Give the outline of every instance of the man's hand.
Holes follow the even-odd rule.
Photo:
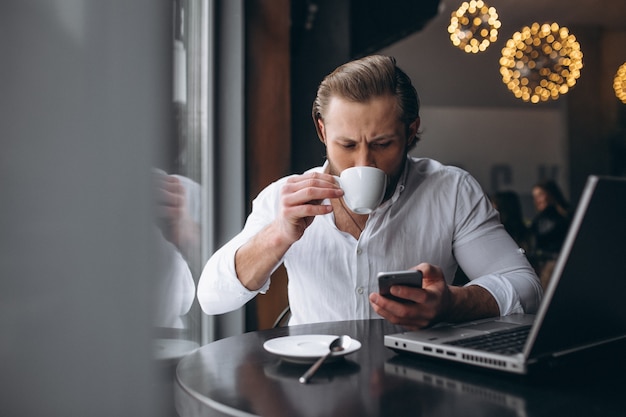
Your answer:
[[[423,272],[422,288],[413,288],[405,286],[391,286],[392,295],[412,301],[411,303],[400,303],[384,297],[377,293],[370,294],[369,299],[374,310],[381,316],[390,322],[412,330],[428,327],[442,321],[459,322],[499,315],[499,309],[495,300],[488,291],[476,285],[463,287],[456,287],[447,285],[441,269],[431,264],[422,263],[413,268]]]
[[[312,222],[315,216],[329,214],[332,210],[332,205],[322,205],[322,200],[342,197],[343,191],[336,183],[332,175],[321,173],[310,173],[289,178],[281,190],[280,211],[275,223],[282,234],[292,243],[300,239],[306,229]]]
[[[309,173],[289,178],[281,189],[280,208],[277,218],[238,250],[235,256],[235,267],[237,275],[241,283],[250,290],[257,290],[265,283],[276,266],[292,244],[301,238],[305,230],[312,222],[315,216],[329,214],[332,210],[332,205],[322,204],[325,199],[339,198],[344,193],[335,182],[332,175],[320,173]]]
[[[188,213],[187,202],[185,193],[185,189],[178,178],[168,175],[157,174],[156,178],[157,194],[157,211],[158,223],[162,231],[165,238],[180,248],[188,243],[195,228],[193,222]]]
[[[411,301],[411,303],[400,303],[384,297],[377,293],[372,293],[369,297],[371,305],[378,314],[392,323],[403,326],[409,329],[417,329],[427,327],[440,320],[441,316],[448,310],[451,303],[451,294],[440,268],[433,265],[423,263],[413,268],[422,271],[422,289],[396,285],[391,287],[391,295]]]

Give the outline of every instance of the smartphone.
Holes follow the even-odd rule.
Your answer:
[[[422,284],[422,272],[418,270],[407,270],[403,271],[381,272],[377,275],[379,288],[379,293],[384,296],[399,302],[407,303],[412,301],[397,297],[390,294],[390,287],[394,285],[400,285],[421,288]]]

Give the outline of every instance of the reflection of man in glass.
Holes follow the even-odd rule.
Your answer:
[[[155,178],[157,197],[157,213],[159,257],[160,266],[158,271],[160,279],[157,288],[157,295],[155,317],[155,323],[156,327],[175,328],[185,328],[182,317],[189,312],[195,295],[195,285],[189,264],[197,251],[200,231],[199,226],[200,209],[199,204],[199,185],[185,177],[177,175],[168,175],[162,171],[156,171]]]
[[[157,211],[158,223],[165,238],[176,246],[186,259],[190,262],[194,258],[199,247],[200,229],[200,186],[189,178],[179,175],[167,175],[163,173],[156,176],[158,193],[157,198]]]
[[[484,317],[536,311],[542,294],[538,278],[523,253],[503,228],[497,213],[475,179],[460,169],[443,165],[431,159],[410,157],[407,152],[417,144],[420,122],[418,97],[409,77],[397,67],[392,57],[371,56],[341,66],[321,82],[312,112],[319,139],[326,145],[327,163],[303,174],[286,177],[268,186],[256,199],[243,231],[212,256],[205,267],[198,286],[198,299],[206,314],[219,314],[239,307],[258,294],[269,290],[271,272],[284,262],[289,278],[288,292],[292,315],[290,324],[358,319],[381,318],[411,328],[420,328],[444,321],[464,321]],[[373,166],[383,170],[389,179],[384,200],[370,215],[349,212],[342,200],[343,193],[333,176],[352,166]],[[378,294],[377,273],[385,271],[405,270],[410,268],[422,270],[423,287],[392,286],[392,295],[406,299],[409,303],[393,301]],[[463,287],[451,286],[459,265],[471,281]]]

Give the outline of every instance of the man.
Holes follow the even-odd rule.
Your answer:
[[[270,185],[258,195],[242,232],[214,254],[205,267],[198,286],[198,299],[206,314],[219,314],[238,308],[269,287],[271,273],[283,262],[289,277],[290,324],[381,317],[411,329],[422,328],[443,321],[463,321],[484,317],[536,311],[542,294],[538,279],[522,252],[504,230],[494,209],[476,181],[467,173],[457,168],[444,166],[433,160],[412,158],[406,154],[416,144],[420,122],[418,96],[407,75],[397,67],[392,57],[371,56],[342,65],[322,81],[313,105],[313,117],[319,138],[326,146],[327,160],[324,166],[282,179]],[[374,166],[385,171],[389,179],[384,200],[369,216],[350,212],[342,202],[343,192],[332,177],[353,166]],[[401,303],[379,295],[376,278],[379,272],[419,268],[423,274],[423,288],[392,286],[392,294],[413,302]],[[472,281],[464,287],[451,286],[458,265]]]

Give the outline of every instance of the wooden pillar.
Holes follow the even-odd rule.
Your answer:
[[[277,179],[290,173],[291,163],[290,157],[291,129],[290,74],[290,0],[250,0],[245,2],[246,24],[246,151],[246,189],[249,214],[252,199],[267,185]],[[265,295],[261,295],[248,305],[246,329],[268,328],[287,302],[286,285],[286,274],[281,267],[272,278],[271,290]]]

